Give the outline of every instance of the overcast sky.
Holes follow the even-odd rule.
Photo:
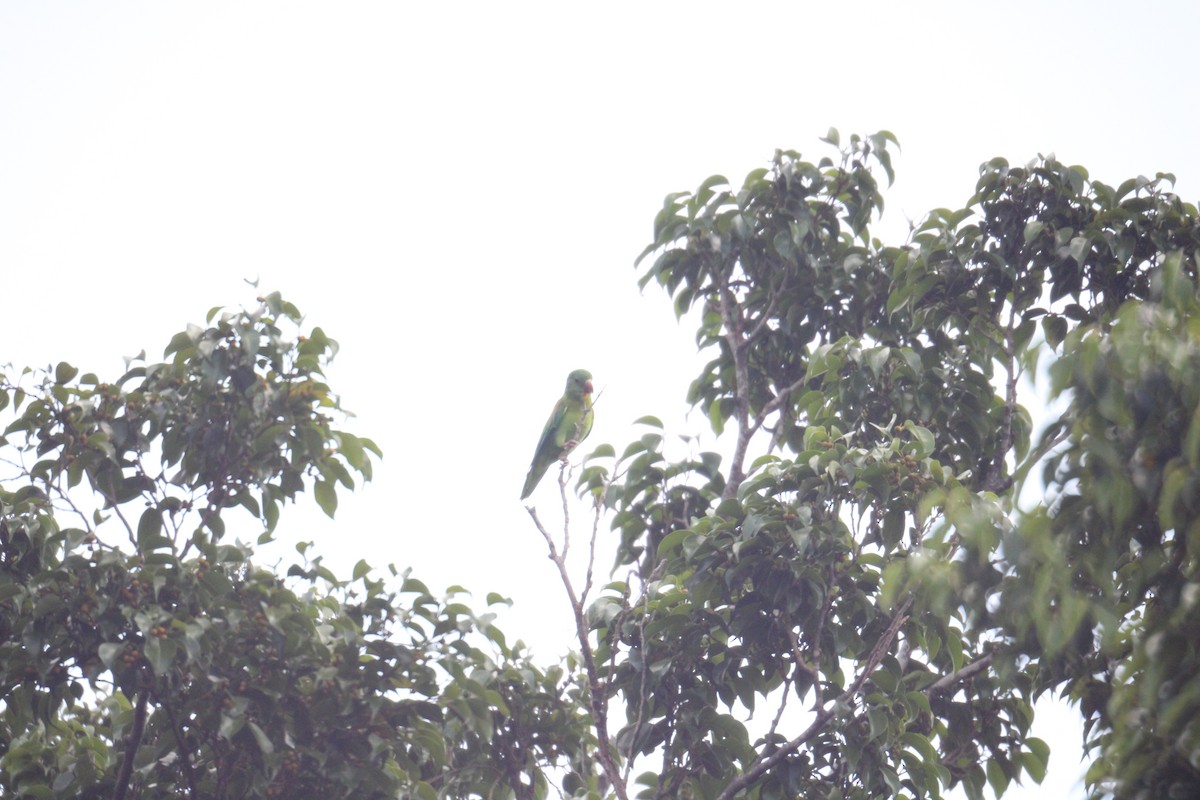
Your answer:
[[[718,171],[736,181],[784,147],[818,158],[829,151],[817,140],[832,125],[845,134],[890,129],[903,145],[883,230],[898,244],[907,222],[938,206],[960,207],[972,193],[979,163],[998,155],[1019,163],[1050,151],[1108,183],[1159,171],[1175,172],[1179,194],[1195,202],[1200,179],[1195,133],[1197,10],[1190,2],[790,3],[257,3],[207,1],[203,3],[8,2],[0,5],[0,362],[37,366],[63,360],[112,378],[143,347],[156,359],[170,336],[217,305],[252,305],[256,290],[280,290],[342,345],[330,382],[358,417],[350,426],[385,448],[375,484],[342,502],[335,523],[325,522],[308,502],[283,517],[281,539],[312,539],[339,573],[359,559],[410,567],[433,587],[463,584],[480,600],[493,589],[516,599],[501,627],[552,657],[569,646],[569,622],[551,566],[517,496],[537,435],[571,368],[588,367],[604,392],[590,444],[629,441],[634,418],[656,413],[678,434],[702,431],[702,415],[685,416],[684,394],[698,362],[690,328],[676,324],[667,298],[652,287],[640,296],[633,267],[665,193],[689,188]],[[1057,758],[1045,786],[1018,797],[1080,797],[1077,727],[1050,729]],[[547,479],[533,499],[552,520],[557,506]]]

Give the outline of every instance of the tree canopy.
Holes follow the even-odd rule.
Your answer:
[[[710,360],[686,391],[723,447],[709,452],[687,431],[682,454],[657,417],[638,419],[644,434],[621,448],[602,443],[585,458],[574,486],[594,511],[584,573],[569,562],[570,523],[555,531],[530,508],[575,613],[575,650],[559,664],[540,663],[455,592],[439,597],[405,570],[380,577],[362,560],[348,581],[331,574],[311,544],[283,575],[262,567],[224,529],[234,513],[272,539],[285,505],[307,492],[332,516],[341,490],[371,477],[373,442],[340,429],[339,403],[321,372],[337,346],[319,327],[299,334],[300,312],[274,293],[252,310],[220,311],[171,339],[161,364],[138,360],[108,384],[69,365],[5,373],[0,400],[12,416],[1,440],[9,470],[0,490],[0,786],[17,797],[344,797],[935,798],[958,786],[972,799],[1045,774],[1049,746],[1030,734],[1034,701],[1045,692],[1067,695],[1084,713],[1090,789],[1099,797],[1192,797],[1200,791],[1200,317],[1197,209],[1172,193],[1169,173],[1107,185],[1049,156],[1019,166],[988,160],[965,207],[933,209],[899,244],[875,236],[897,141],[888,131],[846,141],[829,131],[830,155],[813,161],[786,150],[736,184],[714,175],[692,191],[668,194],[638,265],[641,285],[662,287]],[[597,551],[617,553],[608,583],[595,581]]]

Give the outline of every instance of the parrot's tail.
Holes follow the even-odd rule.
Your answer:
[[[530,496],[534,490],[544,474],[545,470],[538,470],[532,466],[525,480],[520,500],[524,500]]]

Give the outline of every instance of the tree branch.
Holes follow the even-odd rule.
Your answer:
[[[747,788],[756,780],[774,766],[789,756],[820,732],[829,720],[833,718],[839,706],[844,705],[855,696],[889,650],[900,628],[907,619],[907,613],[912,604],[910,597],[897,609],[890,624],[869,655],[859,675],[852,685],[834,699],[816,712],[816,717],[807,729],[767,757],[758,761],[722,791],[716,800],[730,800],[739,792]]]
[[[1017,385],[1019,370],[1016,361],[1015,340],[1016,312],[1015,305],[1010,303],[1009,308],[1010,312],[1002,349],[1006,359],[1004,366],[1007,372],[1006,391],[1003,417],[997,450],[981,488],[998,494],[1008,490],[1014,482],[1013,477],[1005,475],[1005,461],[1014,441],[1013,418],[1017,400]]]
[[[780,298],[782,297],[787,284],[787,277],[786,273],[778,288],[773,292],[766,308],[745,338],[748,343],[754,340],[764,331],[772,316]]]
[[[1017,466],[1012,477],[1014,483],[1022,484],[1029,471],[1055,448],[1070,438],[1071,432],[1069,428],[1064,427],[1058,434],[1051,439],[1043,441],[1041,445],[1026,457],[1023,463]]]
[[[643,607],[641,618],[638,622],[638,643],[642,650],[642,667],[639,679],[639,692],[636,716],[632,733],[630,739],[629,751],[626,755],[626,762],[623,774],[623,782],[627,782],[630,776],[636,754],[635,749],[638,737],[644,721],[647,695],[647,677],[649,673],[649,666],[646,662],[645,631],[649,613],[649,590],[644,582],[642,589],[641,603]]]
[[[735,413],[738,427],[737,440],[729,471],[729,478],[722,496],[727,499],[735,496],[745,476],[743,467],[752,433],[749,417],[750,400],[749,371],[745,349],[748,340],[744,334],[742,318],[738,310],[737,301],[728,285],[733,269],[732,262],[728,268],[730,274],[723,277],[723,285],[717,288],[720,311],[725,332],[724,336],[734,363]]]
[[[929,687],[926,691],[927,696],[942,693],[961,682],[965,681],[986,670],[992,663],[993,657],[990,653],[941,678]]]
[[[135,757],[143,736],[147,714],[147,707],[150,692],[148,688],[143,688],[139,693],[134,712],[134,719],[132,728],[125,738],[125,750],[112,795],[113,800],[124,800],[127,794]]]
[[[763,407],[756,419],[756,425],[761,425],[767,416],[782,406],[794,391],[802,387],[808,381],[806,369],[804,375],[783,389]]]
[[[164,703],[155,691],[155,698],[160,708],[165,711],[179,748],[179,755],[184,766],[184,772],[188,787],[188,795],[195,800],[200,797],[198,791],[190,752],[184,740],[182,730],[169,703]]]
[[[583,605],[576,593],[568,572],[564,555],[560,553],[551,535],[541,522],[534,508],[526,507],[527,511],[547,544],[550,558],[557,568],[572,608],[577,638],[588,683],[588,703],[597,735],[598,758],[606,776],[620,800],[628,800],[626,789],[613,754],[607,728],[607,695],[598,675],[593,652],[589,640]],[[561,484],[565,504],[565,480]]]

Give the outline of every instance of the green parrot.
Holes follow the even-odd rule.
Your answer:
[[[557,460],[565,460],[570,451],[587,437],[592,427],[594,418],[591,395],[593,391],[592,374],[586,370],[579,369],[572,372],[568,376],[564,393],[555,405],[544,427],[522,490],[521,499],[526,499],[533,491],[551,464]]]

